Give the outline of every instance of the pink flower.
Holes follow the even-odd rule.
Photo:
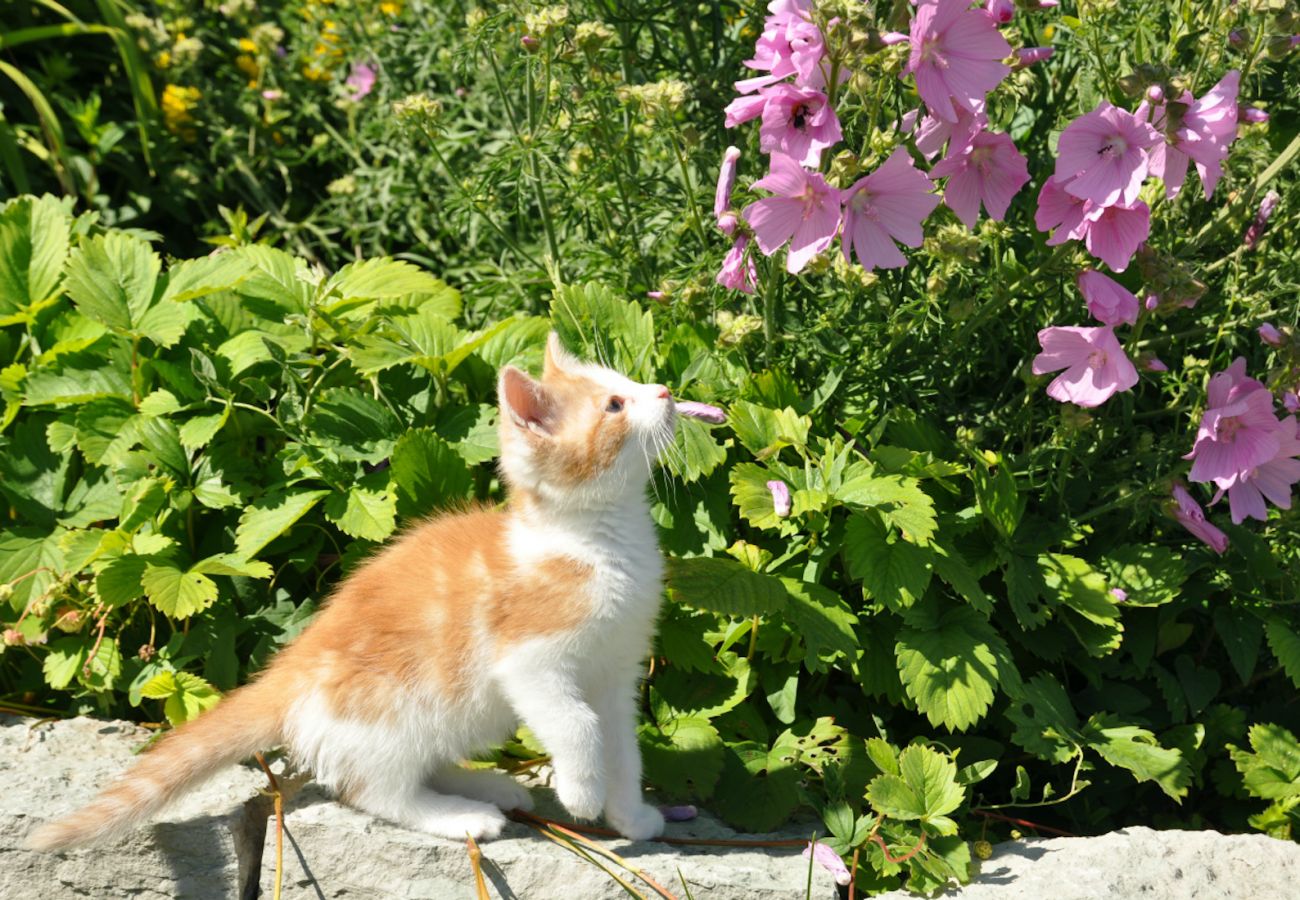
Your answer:
[[[1088,310],[1097,320],[1106,325],[1135,324],[1138,316],[1139,306],[1137,298],[1124,287],[1107,276],[1095,270],[1089,269],[1079,273],[1076,282],[1087,303]]]
[[[1246,249],[1253,249],[1262,235],[1267,223],[1280,200],[1280,196],[1275,190],[1270,190],[1265,195],[1250,226],[1243,237],[1243,243]]]
[[[768,175],[754,184],[754,188],[771,192],[774,196],[757,201],[744,209],[741,215],[753,230],[758,244],[764,254],[769,256],[788,241],[787,272],[797,273],[814,257],[829,246],[838,231],[840,222],[840,191],[829,185],[821,174],[807,171],[789,156],[778,151],[771,154],[771,167]]]
[[[918,150],[927,159],[931,159],[941,151],[946,141],[949,145],[949,154],[957,153],[969,147],[975,136],[987,127],[987,120],[983,112],[973,113],[963,108],[958,108],[956,122],[949,122],[934,116],[926,116],[922,118],[915,134],[915,143]]]
[[[1017,59],[1012,68],[1021,69],[1048,60],[1054,55],[1054,47],[1031,47],[1017,50],[1015,54]]]
[[[1133,255],[1149,235],[1150,223],[1150,210],[1146,203],[1139,201],[1132,206],[1113,205],[1089,212],[1084,223],[1084,238],[1087,248],[1092,255],[1104,261],[1113,271],[1120,272],[1125,270]]]
[[[726,414],[721,408],[696,401],[675,401],[675,409],[678,414],[697,419],[714,424],[724,424],[727,419]]]
[[[1263,323],[1257,330],[1261,341],[1267,345],[1276,348],[1283,346],[1284,342],[1283,336],[1275,326],[1270,323]]]
[[[1277,456],[1281,447],[1282,424],[1274,416],[1272,395],[1260,382],[1245,375],[1245,359],[1239,356],[1228,369],[1212,376],[1207,389],[1207,409],[1202,417],[1193,449],[1184,458],[1194,460],[1188,479],[1198,482],[1213,482],[1220,488],[1230,488],[1248,471],[1262,465]]]
[[[986,0],[984,7],[985,12],[998,24],[1007,24],[1011,22],[1015,13],[1015,5],[1014,0]]]
[[[1037,230],[1045,232],[1055,229],[1046,244],[1053,246],[1061,244],[1068,240],[1084,238],[1086,230],[1085,214],[1088,206],[1083,200],[1067,192],[1064,188],[1066,180],[1053,176],[1046,181],[1040,190],[1035,218]]]
[[[1235,140],[1238,120],[1237,105],[1239,73],[1232,69],[1208,92],[1197,101],[1189,92],[1184,92],[1178,103],[1183,109],[1181,115],[1172,114],[1170,106],[1156,107],[1152,117],[1152,124],[1165,133],[1165,139],[1152,148],[1150,159],[1150,173],[1165,180],[1167,196],[1171,198],[1179,193],[1185,180],[1189,159],[1194,162],[1201,179],[1206,199],[1210,198],[1222,172],[1222,163],[1228,154],[1230,144]]]
[[[660,811],[666,821],[671,822],[681,822],[694,820],[698,815],[698,809],[693,805],[665,805],[660,807]]]
[[[1149,124],[1103,100],[1094,110],[1073,120],[1059,136],[1055,176],[1066,181],[1065,188],[1068,193],[1101,206],[1116,204],[1131,206],[1137,199],[1141,184],[1148,172],[1148,149],[1160,139],[1157,133]]]
[[[1120,588],[1111,588],[1108,593],[1118,602],[1126,602],[1128,598],[1127,592]]]
[[[752,294],[757,280],[755,265],[747,250],[749,239],[747,235],[738,236],[724,259],[721,269],[715,277],[715,282],[726,288]]]
[[[779,480],[770,480],[765,483],[773,499],[775,515],[780,518],[789,517],[791,510],[791,497],[788,485]]]
[[[731,128],[750,120],[756,118],[762,114],[767,102],[766,97],[761,93],[738,96],[724,108],[725,115],[724,122],[725,127]]]
[[[892,241],[898,241],[910,247],[919,247],[924,239],[920,224],[939,203],[939,198],[931,192],[931,183],[924,173],[916,169],[909,154],[900,146],[878,169],[854,183],[844,194],[844,232],[842,243],[845,260],[850,260],[850,246],[863,268],[898,268],[906,265],[906,259]]]
[[[837,884],[842,885],[850,884],[852,877],[840,856],[827,845],[819,842],[810,842],[802,854],[803,858],[815,860],[818,864],[833,876]]]
[[[998,32],[993,20],[982,10],[971,10],[968,0],[923,0],[918,5],[910,30],[910,56],[904,72],[914,75],[918,93],[934,115],[951,123],[957,120],[957,107],[963,107],[972,113],[982,111],[986,95],[1002,81],[1011,69],[1001,61],[1012,54],[1010,46]]]
[[[1174,504],[1170,510],[1175,519],[1192,534],[1211,548],[1215,553],[1222,555],[1228,547],[1228,538],[1221,530],[1207,521],[1203,510],[1182,484],[1176,483],[1171,490]]]
[[[811,22],[809,14],[811,4],[777,0],[768,6],[770,14],[766,19],[764,30],[757,41],[754,58],[743,62],[746,67],[769,74],[736,82],[735,87],[739,93],[749,93],[780,81],[792,75],[797,75],[796,83],[802,86],[821,88],[825,83],[820,64],[825,53],[824,39],[819,29]]]
[[[981,132],[975,136],[967,149],[950,154],[931,169],[930,178],[948,177],[944,192],[944,202],[969,229],[975,227],[981,202],[992,220],[1002,221],[1013,197],[1029,179],[1026,161],[1007,134]]]
[[[722,216],[730,206],[732,193],[736,179],[738,160],[741,154],[740,150],[733,146],[729,146],[724,153],[723,161],[720,170],[715,192],[714,215],[720,224]],[[732,233],[724,228],[727,234]],[[731,229],[734,230],[734,222]]]
[[[1239,121],[1248,124],[1262,124],[1269,121],[1270,116],[1267,111],[1254,107],[1247,107],[1239,109]]]
[[[1278,453],[1268,461],[1247,471],[1226,491],[1229,497],[1231,518],[1234,524],[1239,524],[1247,517],[1267,521],[1266,498],[1281,509],[1291,509],[1291,488],[1300,478],[1300,436],[1297,432],[1297,423],[1295,417],[1289,417],[1280,423]],[[1221,488],[1216,494],[1214,502],[1218,501],[1225,491]]]
[[[372,91],[376,81],[377,73],[375,69],[369,65],[364,63],[353,64],[350,74],[345,83],[350,90],[349,100],[358,101],[362,99]]]
[[[778,150],[789,155],[803,166],[815,167],[819,164],[822,149],[832,146],[843,139],[840,124],[825,95],[819,91],[782,84],[763,90],[766,101],[762,114],[762,125],[760,129],[760,150],[769,153]]]
[[[738,225],[738,216],[733,212],[729,210],[724,212],[718,217],[716,223],[718,228],[726,235],[730,236],[734,234]]]
[[[1169,371],[1168,366],[1161,360],[1152,354],[1145,353],[1140,357],[1140,364],[1145,371],[1154,372],[1165,372]]]
[[[261,95],[265,100],[273,102],[282,99],[284,95],[282,90],[277,89],[266,89],[261,92]]]
[[[1284,407],[1288,412],[1295,413],[1300,412],[1300,394],[1295,390],[1289,390],[1283,393],[1282,403]]]
[[[1037,375],[1066,369],[1049,384],[1046,393],[1054,399],[1088,408],[1099,406],[1117,392],[1130,390],[1138,381],[1137,371],[1115,336],[1111,326],[1093,327],[1055,326],[1039,330],[1038,338],[1043,350],[1032,362],[1032,372]]]

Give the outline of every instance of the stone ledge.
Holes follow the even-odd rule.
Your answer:
[[[193,898],[199,900],[233,897],[271,896],[275,838],[263,773],[249,767],[229,768],[158,816],[155,825],[104,846],[43,855],[22,849],[22,842],[35,825],[84,803],[127,766],[150,732],[131,724],[81,718],[46,724],[0,715],[0,865],[0,898]],[[336,803],[311,785],[296,795],[286,808],[284,898],[408,898],[412,900],[470,900],[475,894],[465,846],[396,827]],[[658,843],[602,839],[602,843],[638,866],[670,890],[680,891],[679,869],[697,900],[786,900],[804,897],[808,867],[797,849],[681,848]],[[492,895],[511,900],[614,900],[628,896],[608,875],[523,825],[511,824],[501,838],[480,845]],[[669,834],[676,837],[743,838],[705,813],[697,821],[669,825]],[[813,879],[813,900],[830,900],[838,895],[831,878],[818,868]],[[555,815],[560,811],[548,788],[535,789],[540,813]],[[770,838],[803,838],[817,826],[811,822]]]

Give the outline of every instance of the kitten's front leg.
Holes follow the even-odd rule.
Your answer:
[[[603,734],[606,765],[608,774],[608,793],[604,810],[606,821],[623,836],[633,840],[646,840],[661,835],[664,829],[664,818],[657,808],[645,802],[642,784],[642,764],[636,729],[636,688],[637,676],[634,672],[624,679],[617,679],[597,695],[595,704]]]
[[[559,800],[570,813],[581,819],[596,819],[606,804],[606,775],[602,733],[596,711],[583,699],[581,690],[572,678],[553,669],[547,672],[545,661],[516,657],[499,669],[501,685],[513,709],[538,738],[551,755]]]

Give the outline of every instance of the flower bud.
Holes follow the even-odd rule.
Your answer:
[[[1143,353],[1139,358],[1139,364],[1142,369],[1149,372],[1164,372],[1168,371],[1168,367],[1164,362],[1154,355],[1149,353]]]
[[[1015,13],[1015,5],[1013,0],[986,0],[984,7],[986,13],[992,18],[995,23],[1005,25],[1012,21]]]
[[[1280,195],[1275,191],[1269,190],[1262,200],[1254,219],[1243,237],[1243,242],[1245,249],[1253,249],[1262,235],[1268,221],[1280,201]]]
[[[719,221],[719,227],[722,228],[721,217],[731,204],[731,196],[736,179],[738,162],[741,152],[737,147],[729,146],[725,151],[716,186],[714,208],[714,215]],[[724,233],[731,234],[734,230],[734,223],[731,230],[723,229]]]
[[[666,821],[671,822],[679,822],[690,821],[694,819],[698,816],[698,811],[696,807],[692,805],[666,806],[660,806],[660,811]]]
[[[1283,406],[1288,412],[1295,413],[1300,412],[1300,393],[1293,389],[1285,392],[1282,399]]]
[[[520,38],[521,47],[528,53],[535,53],[540,47],[540,41],[534,35],[526,34]]]
[[[1030,47],[1017,50],[1015,54],[1016,60],[1012,68],[1024,68],[1045,61],[1053,56],[1055,51],[1053,47]]]
[[[1162,103],[1165,95],[1162,87],[1158,84],[1152,84],[1147,88],[1146,97],[1149,102],[1154,105]]]
[[[791,511],[791,498],[789,488],[782,480],[769,480],[766,485],[772,497],[776,516],[781,518],[788,517]]]
[[[734,235],[739,221],[737,215],[733,212],[727,211],[718,217],[717,222],[717,227],[725,234],[729,236]]]
[[[1276,348],[1281,348],[1285,342],[1284,336],[1273,324],[1265,322],[1256,330],[1263,344]]]
[[[17,629],[11,628],[3,630],[3,642],[4,646],[21,646],[25,643],[22,634]]]
[[[1254,107],[1243,107],[1239,112],[1239,122],[1249,124],[1260,124],[1267,123],[1270,117],[1268,112]]]
[[[1249,33],[1245,29],[1237,28],[1231,30],[1228,35],[1228,44],[1235,49],[1241,50],[1247,48],[1250,43]]]

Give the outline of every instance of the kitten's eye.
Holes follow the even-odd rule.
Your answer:
[[[608,402],[606,409],[606,412],[611,413],[618,413],[623,411],[624,405],[623,399],[619,397],[611,397]]]

